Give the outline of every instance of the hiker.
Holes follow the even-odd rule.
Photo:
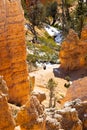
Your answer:
[[[43,69],[46,70],[46,66],[47,65],[43,64]]]

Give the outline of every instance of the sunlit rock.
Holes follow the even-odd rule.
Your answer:
[[[84,27],[81,34],[81,38],[80,40],[77,34],[76,34],[74,30],[70,30],[68,35],[65,40],[62,44],[59,56],[60,57],[61,67],[63,69],[68,71],[71,70],[75,70],[86,66],[87,64],[87,27]]]
[[[29,92],[30,92],[29,87],[28,75],[26,61],[26,52],[25,39],[24,24],[24,20],[23,11],[21,5],[20,0],[0,0],[0,75],[3,75],[3,77],[5,80],[9,89],[9,101],[13,103],[19,104],[19,105],[23,104],[27,101]]]

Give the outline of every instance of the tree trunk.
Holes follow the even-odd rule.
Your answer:
[[[56,97],[54,97],[54,103],[53,107],[56,107]]]
[[[32,25],[34,37],[33,39],[33,43],[37,42],[37,35],[35,30],[35,26],[33,25]]]
[[[52,107],[52,97],[53,93],[54,92],[50,91],[50,96],[49,103],[49,107]]]
[[[53,21],[51,25],[54,25],[56,21],[56,19],[57,18],[53,17]]]

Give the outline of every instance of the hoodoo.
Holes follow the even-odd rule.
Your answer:
[[[23,11],[22,9],[20,0],[0,0],[0,75],[3,75],[4,80],[6,80],[8,88],[9,88],[9,98],[10,102],[18,104],[24,104],[26,101],[28,97],[29,91],[29,85],[27,68],[26,59],[26,48],[25,41],[24,22],[24,18]]]
[[[65,40],[62,44],[61,50],[59,55],[60,57],[61,64],[61,68],[65,69],[66,70],[73,70],[86,67],[87,65],[87,26],[86,26],[82,29],[81,38],[80,40],[77,34],[76,34],[74,30],[70,30],[68,35]]]

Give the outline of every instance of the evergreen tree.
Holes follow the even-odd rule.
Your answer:
[[[74,30],[78,33],[79,37],[81,37],[81,33],[82,29],[85,24],[85,20],[87,16],[87,7],[86,3],[82,0],[78,0],[78,4],[75,11],[74,18]]]
[[[57,85],[53,79],[52,78],[50,79],[49,80],[47,84],[47,87],[50,91],[50,95],[49,93],[50,98],[49,103],[49,107],[52,107],[52,99],[54,96],[54,105],[55,103],[55,98],[56,100],[54,92],[55,88]]]
[[[42,21],[44,21],[45,17],[45,15],[44,6],[38,1],[36,1],[36,3],[29,7],[28,10],[28,18],[31,23],[31,24],[33,31],[32,31],[34,35],[33,43],[34,42],[38,41],[37,40],[37,36],[35,28],[35,26],[37,26],[41,25]]]
[[[58,8],[58,4],[55,0],[54,2],[48,2],[46,6],[46,15],[49,19],[50,16],[53,20],[52,25],[54,25],[57,19],[58,10],[57,6]]]

